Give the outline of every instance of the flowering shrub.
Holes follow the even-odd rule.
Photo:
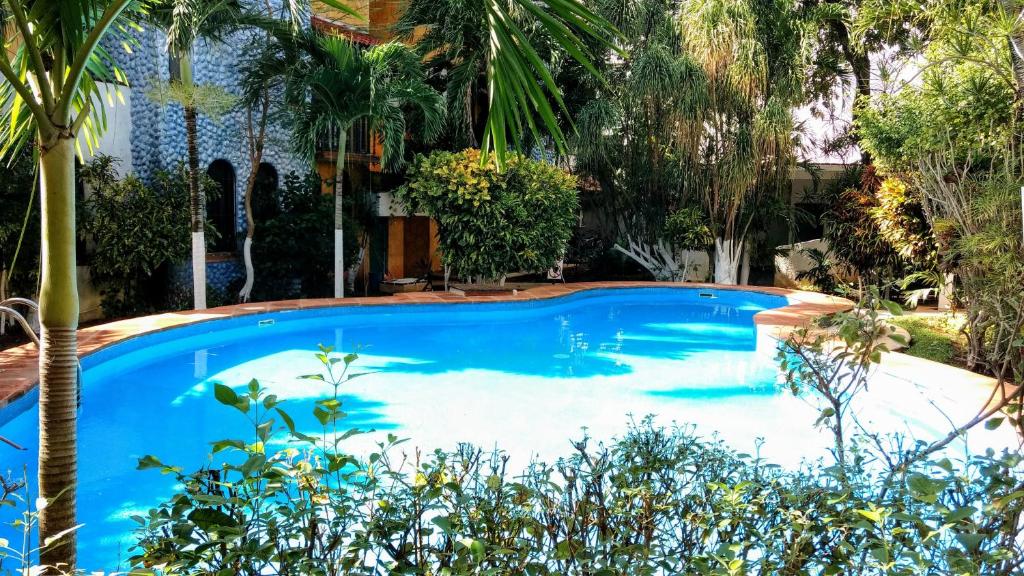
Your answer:
[[[437,221],[441,259],[455,275],[481,279],[499,279],[513,271],[539,271],[549,268],[564,255],[576,221],[579,208],[575,177],[548,163],[529,159],[520,155],[510,155],[502,172],[498,170],[492,157],[482,162],[479,149],[468,149],[461,152],[436,152],[416,158],[408,174],[409,182],[397,191],[398,198],[412,211],[425,213]]]

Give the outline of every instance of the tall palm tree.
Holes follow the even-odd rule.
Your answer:
[[[167,34],[166,45],[169,54],[177,63],[177,79],[155,91],[155,98],[164,102],[175,101],[182,105],[186,132],[191,218],[194,309],[206,309],[206,287],[205,200],[200,181],[197,121],[200,110],[214,117],[230,108],[232,100],[226,92],[211,86],[197,85],[194,81],[192,67],[192,53],[196,42],[200,39],[215,42],[223,41],[228,34],[237,30],[245,14],[238,0],[156,0],[149,11],[148,20]]]
[[[549,140],[560,154],[567,151],[562,119],[570,116],[549,64],[542,55],[551,46],[595,77],[600,77],[592,49],[594,45],[617,50],[614,41],[620,34],[609,21],[577,0],[538,1],[534,0],[411,0],[394,29],[406,41],[415,41],[420,52],[443,80],[448,102],[449,131],[455,147],[479,145],[486,152],[494,152],[500,167],[508,149],[522,149],[526,142],[542,142]],[[488,111],[479,140],[474,131],[473,105],[478,95],[486,98]]]
[[[1,14],[4,49],[0,51],[0,120],[6,128],[0,156],[10,159],[23,145],[34,144],[39,152],[42,242],[40,308],[42,332],[39,360],[39,495],[49,503],[39,512],[40,541],[49,543],[40,554],[40,563],[72,571],[76,562],[77,405],[78,393],[77,329],[79,302],[76,280],[75,211],[75,141],[80,132],[100,131],[104,126],[102,82],[112,82],[125,76],[111,67],[101,44],[105,37],[123,30],[130,20],[138,17],[145,3],[138,0],[3,0]],[[95,132],[85,135],[94,142]]]
[[[285,104],[293,124],[293,143],[298,151],[312,159],[322,142],[332,143],[335,155],[334,295],[339,298],[344,296],[343,219],[343,176],[349,131],[357,121],[367,119],[371,133],[380,139],[382,146],[381,164],[388,170],[400,168],[405,163],[405,137],[411,126],[418,128],[423,141],[431,141],[439,132],[443,117],[442,96],[426,84],[420,57],[414,52],[400,43],[388,43],[364,49],[341,37],[313,32],[278,35],[276,44],[249,75],[248,84],[265,88],[276,83],[283,89]],[[407,122],[415,116],[417,123]]]

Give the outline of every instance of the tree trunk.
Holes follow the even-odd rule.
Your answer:
[[[244,207],[246,219],[246,235],[243,245],[243,258],[245,266],[246,276],[245,283],[239,293],[240,302],[249,302],[254,282],[254,269],[251,254],[251,249],[254,236],[255,223],[252,211],[252,196],[262,154],[262,144],[260,149],[251,161],[250,173],[247,179],[244,200]]]
[[[334,298],[344,298],[344,255],[343,232],[343,187],[344,165],[347,146],[347,125],[339,129],[335,174],[335,200],[334,261]]]
[[[741,251],[737,241],[720,237],[715,239],[714,264],[714,275],[715,283],[730,285],[736,285],[738,282]]]
[[[193,289],[194,297],[194,308],[198,310],[206,309],[206,260],[204,227],[205,199],[200,183],[197,120],[197,112],[195,106],[185,105],[184,110],[187,144],[191,217]],[[180,55],[179,61],[181,82],[187,86],[194,87],[192,75],[190,54]]]
[[[40,317],[42,327],[39,360],[39,495],[48,502],[39,515],[39,535],[42,542],[64,534],[40,552],[40,563],[73,573],[76,562],[76,536],[73,530],[76,524],[77,436],[78,373],[76,332],[79,312],[76,267],[74,139],[62,136],[51,148],[41,151],[40,164],[42,245],[41,264]]]

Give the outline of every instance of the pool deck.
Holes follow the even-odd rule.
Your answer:
[[[854,304],[848,300],[818,293],[763,286],[732,286],[696,283],[674,284],[662,282],[589,282],[545,285],[512,294],[463,296],[444,292],[425,292],[405,293],[387,297],[356,297],[341,299],[310,299],[241,304],[196,311],[180,311],[116,321],[80,329],[78,333],[78,355],[82,357],[118,342],[140,335],[184,325],[225,318],[278,311],[348,306],[380,306],[421,303],[510,302],[549,299],[594,289],[652,287],[750,291],[787,297],[790,305],[757,313],[753,319],[760,332],[776,338],[782,337],[793,328],[805,325],[819,316],[849,309]],[[38,351],[33,343],[0,351],[0,409],[32,390],[38,382]],[[956,377],[985,378],[976,374],[929,362],[933,365],[962,373]]]

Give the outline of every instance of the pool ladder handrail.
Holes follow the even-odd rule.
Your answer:
[[[11,297],[0,302],[0,316],[7,315],[13,317],[22,328],[39,350],[40,348],[40,335],[34,330],[26,317],[17,310],[13,306],[21,305],[35,312],[37,321],[39,317],[39,305],[34,301],[26,298],[18,297]],[[82,372],[81,361],[76,361],[78,391],[78,406],[81,407]],[[10,441],[2,438],[0,438],[3,442],[10,443]]]
[[[38,350],[40,343],[39,335],[35,331],[26,317],[12,306],[21,305],[36,313],[38,319],[39,306],[33,301],[25,298],[13,297],[0,301],[0,316],[7,315],[13,317],[36,346]],[[0,442],[4,443],[17,450],[25,451],[26,449],[13,441],[0,435]]]
[[[13,297],[0,301],[0,316],[6,315],[12,317],[21,327],[26,334],[39,349],[40,341],[39,334],[32,327],[28,319],[13,306],[19,305],[24,306],[34,312],[38,319],[39,309],[38,304],[30,299],[18,297]]]

